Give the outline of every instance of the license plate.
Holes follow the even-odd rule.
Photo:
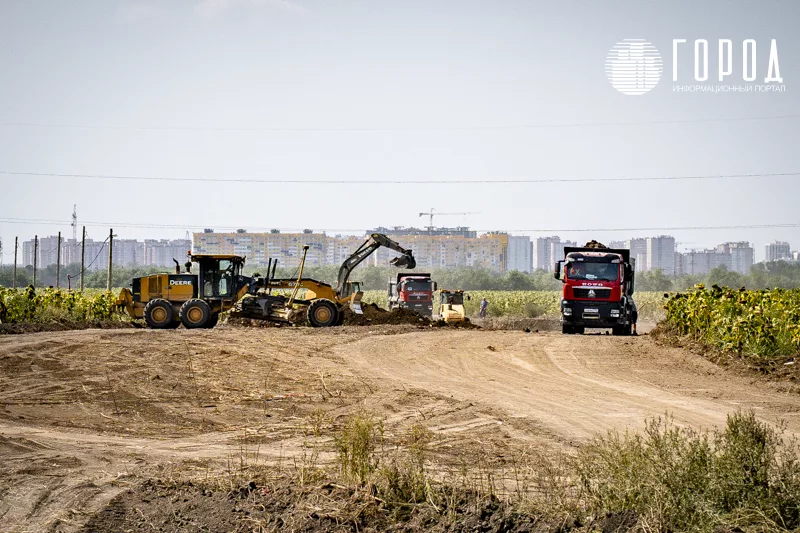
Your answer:
[[[599,309],[589,308],[585,308],[584,311],[584,313],[599,313]]]

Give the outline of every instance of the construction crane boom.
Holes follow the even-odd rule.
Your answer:
[[[425,212],[419,213],[419,217],[425,216],[429,216],[429,223],[428,228],[433,229],[433,219],[434,215],[440,215],[444,216],[455,215],[468,215],[481,214],[474,212],[461,212],[453,213],[435,212],[433,207],[429,212]]]

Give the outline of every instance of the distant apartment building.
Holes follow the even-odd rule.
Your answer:
[[[406,235],[395,233],[391,235],[401,246],[412,250],[419,269],[473,267],[483,268],[497,272],[506,272],[508,265],[509,234],[494,232],[474,237],[468,237],[461,234],[434,234],[422,233]],[[376,265],[385,265],[398,253],[381,247],[373,256]]]
[[[718,252],[730,255],[730,264],[728,266],[729,270],[745,275],[749,274],[754,262],[754,249],[749,242],[744,241],[740,242],[727,242],[719,245],[714,249]]]
[[[646,250],[647,256],[647,270],[662,270],[665,275],[674,275],[675,271],[675,241],[674,237],[668,236],[659,236],[657,237],[651,237],[647,238],[647,246]]]
[[[507,270],[511,271],[514,270],[528,273],[532,271],[533,265],[532,253],[533,249],[530,237],[524,236],[508,236],[508,253]]]
[[[773,243],[767,244],[765,248],[766,254],[766,262],[782,260],[788,260],[792,259],[792,255],[789,242],[777,241]]]
[[[553,236],[551,237],[546,237],[536,238],[532,244],[533,252],[532,250],[533,268],[536,270],[552,270],[557,259],[552,256],[552,245],[561,242],[559,236]]]
[[[293,268],[299,266],[304,244],[309,246],[306,264],[312,266],[341,263],[363,244],[370,234],[359,236],[328,236],[323,233],[240,233],[224,233],[205,232],[193,234],[193,250],[197,253],[222,253],[246,256],[248,264],[267,265],[270,258],[278,259],[280,267]],[[387,233],[402,246],[412,250],[419,268],[441,268],[478,267],[500,272],[507,271],[509,236],[504,233],[490,233],[479,236],[465,228],[435,230],[395,229],[378,228],[376,232]],[[398,253],[388,248],[379,248],[363,265],[387,265]]]
[[[36,264],[40,267],[45,267],[52,264],[56,264],[58,255],[58,236],[49,236],[47,237],[42,237],[38,239],[38,250],[36,250]],[[24,265],[34,265],[35,240],[24,241],[22,245],[22,259]]]
[[[552,270],[555,264],[555,262],[565,257],[565,247],[576,247],[578,246],[577,242],[573,241],[565,241],[556,243],[554,242],[550,244],[550,255],[552,259],[550,270]]]
[[[608,243],[608,247],[614,249],[624,249],[625,247],[625,241],[611,241]]]
[[[648,263],[647,259],[648,255],[647,240],[646,238],[633,238],[625,241],[623,248],[629,249],[631,259],[635,261],[635,267],[636,271],[644,271],[648,269]]]
[[[133,266],[138,265],[161,266],[171,266],[173,257],[183,263],[191,243],[187,240],[147,240],[143,242],[131,239],[114,239],[113,244],[113,262],[115,266]],[[108,241],[97,241],[87,238],[84,244],[81,240],[61,239],[61,265],[80,264],[82,259],[81,255],[83,250],[83,263],[88,271],[105,270],[108,266]],[[37,265],[42,268],[58,263],[58,236],[48,236],[39,239]],[[24,265],[33,265],[33,259],[35,244],[34,240],[23,242],[22,260]]]
[[[169,240],[165,239],[158,240],[152,239],[146,239],[143,243],[143,264],[147,265],[162,266],[174,266],[173,259],[176,259],[181,265],[186,262],[188,253],[191,249],[192,241],[184,239]]]
[[[246,263],[261,266],[267,266],[270,258],[279,260],[278,267],[296,268],[300,265],[303,255],[303,246],[309,245],[306,261],[306,266],[320,266],[326,264],[328,244],[328,237],[323,233],[226,233],[205,232],[193,234],[193,252],[200,254],[231,254],[245,257]]]
[[[713,250],[693,250],[680,255],[682,260],[681,274],[692,275],[704,275],[713,269],[722,266],[732,271],[732,254]]]

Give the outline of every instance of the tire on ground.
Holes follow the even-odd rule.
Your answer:
[[[213,328],[218,324],[220,316],[220,313],[214,313],[208,323],[205,327],[208,329],[212,329]]]
[[[562,324],[562,334],[574,334],[574,327],[566,324]]]
[[[198,299],[190,299],[181,306],[179,314],[181,322],[187,329],[206,328],[212,319],[212,312],[210,307],[204,300]]]
[[[345,315],[344,308],[339,308],[337,314],[337,319],[335,325],[338,326],[342,326],[343,324],[345,319]]]
[[[336,305],[333,301],[326,299],[316,299],[308,306],[307,316],[309,323],[314,327],[328,327],[336,325],[338,318],[339,312]]]
[[[149,301],[144,308],[144,317],[145,321],[150,328],[157,329],[168,329],[174,327],[174,310],[170,302],[162,298],[158,298]]]

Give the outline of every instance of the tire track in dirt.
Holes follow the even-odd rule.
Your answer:
[[[534,335],[512,332],[459,332],[435,334],[408,333],[399,339],[402,349],[382,345],[381,339],[364,339],[349,347],[348,365],[358,373],[387,380],[404,387],[414,387],[501,410],[511,417],[527,417],[569,442],[580,442],[608,429],[641,429],[646,418],[670,414],[677,424],[706,429],[724,424],[728,414],[740,408],[753,409],[758,416],[773,423],[785,418],[791,433],[800,432],[800,422],[794,414],[800,410],[800,396],[782,394],[767,383],[730,375],[721,380],[709,372],[704,364],[680,365],[683,359],[697,357],[680,350],[659,346],[647,337],[567,336],[551,333]],[[668,372],[670,384],[656,385]],[[653,365],[645,372],[640,365]]]

